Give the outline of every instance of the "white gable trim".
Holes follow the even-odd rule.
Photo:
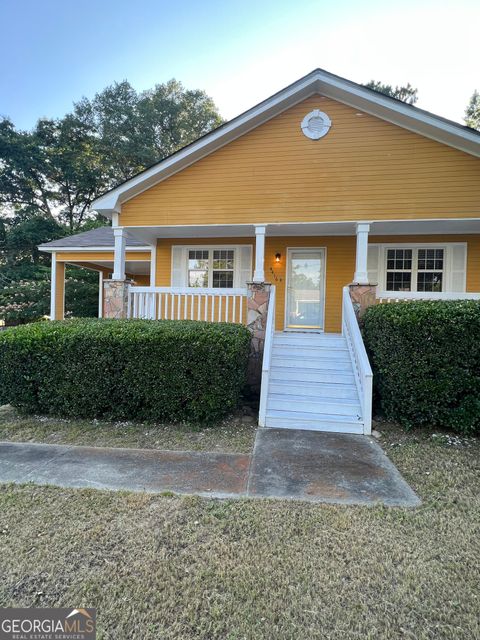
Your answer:
[[[110,218],[121,211],[121,204],[163,180],[178,172],[312,95],[320,94],[424,136],[480,158],[480,136],[466,127],[368,89],[322,70],[316,70],[239,116],[138,175],[132,178],[94,201],[91,208]]]

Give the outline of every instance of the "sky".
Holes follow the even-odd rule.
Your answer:
[[[475,89],[480,90],[479,40],[480,0],[398,0],[394,3],[387,0],[275,0],[185,0],[181,2],[158,0],[0,0],[0,115],[10,117],[18,128],[32,128],[39,117],[61,117],[83,96],[92,97],[110,83],[127,79],[138,90],[148,89],[174,77],[188,88],[204,89],[214,100],[224,118],[230,119],[317,67],[360,83],[373,79],[396,85],[409,82],[419,90],[418,106],[461,123],[469,99]]]

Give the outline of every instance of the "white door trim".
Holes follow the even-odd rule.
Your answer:
[[[327,247],[287,247],[285,289],[285,302],[284,325],[284,331],[295,332],[323,333],[325,330],[325,302],[326,280],[327,258]],[[290,273],[290,257],[292,251],[302,251],[308,253],[323,252],[323,272],[321,280],[321,287],[320,296],[322,315],[322,328],[316,328],[288,327],[288,297]]]

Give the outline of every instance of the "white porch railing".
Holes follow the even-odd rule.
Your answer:
[[[441,292],[420,292],[398,291],[395,292],[381,291],[377,289],[376,296],[379,303],[390,303],[402,301],[419,300],[480,300],[480,293]]]
[[[132,286],[129,293],[128,317],[145,319],[200,320],[215,322],[226,322],[246,324],[247,305],[246,303],[247,289],[239,288],[198,288],[144,287]]]
[[[346,339],[354,368],[356,382],[361,404],[364,424],[364,434],[371,434],[372,408],[373,380],[373,375],[351,299],[348,287],[343,287],[343,293],[342,316],[342,333]]]
[[[270,370],[272,355],[273,340],[275,329],[275,309],[276,287],[272,285],[270,289],[270,293],[268,305],[267,317],[262,365],[261,388],[259,410],[259,425],[265,427]]]

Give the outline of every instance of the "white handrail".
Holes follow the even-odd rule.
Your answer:
[[[265,330],[264,350],[263,353],[259,412],[259,424],[261,427],[265,426],[269,380],[275,325],[275,307],[276,287],[271,285],[268,304],[267,319]]]
[[[393,291],[381,291],[377,288],[376,296],[380,303],[388,303],[406,300],[479,300],[480,298],[480,293],[452,292],[427,292]]]
[[[129,293],[128,318],[185,320],[189,319],[200,321],[245,323],[247,289],[241,288],[208,288],[186,287],[152,287],[130,286]]]
[[[342,333],[346,338],[355,372],[355,377],[360,399],[364,424],[364,434],[371,434],[372,409],[373,375],[356,316],[348,287],[343,287],[343,293],[342,316]]]

